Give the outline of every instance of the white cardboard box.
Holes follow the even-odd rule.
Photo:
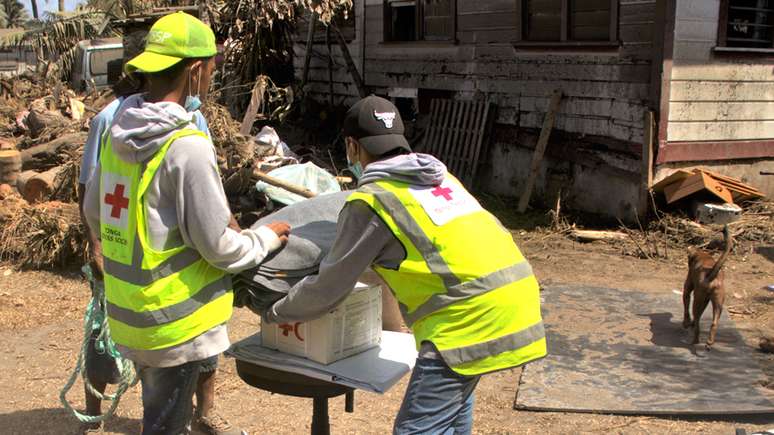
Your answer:
[[[382,306],[381,287],[377,285],[368,285],[359,282],[347,299],[332,311],[317,319],[307,322],[299,322],[283,324],[261,324],[261,338],[263,346],[283,352],[308,358],[322,364],[328,364],[378,346],[381,340],[382,322]]]

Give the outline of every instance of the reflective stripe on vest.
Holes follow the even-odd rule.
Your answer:
[[[188,248],[162,262],[161,264],[151,269],[142,269],[144,255],[139,238],[136,234],[133,246],[132,259],[132,264],[125,264],[108,258],[104,258],[104,268],[107,273],[123,281],[139,286],[147,286],[156,281],[180,271],[193,264],[201,258],[200,254],[195,250]]]
[[[415,186],[392,180],[379,181],[361,186],[347,201],[364,201],[390,229],[406,250],[406,256],[396,269],[374,265],[374,270],[380,274],[394,292],[405,321],[413,330],[418,347],[424,341],[432,342],[451,369],[462,375],[475,375],[520,365],[546,356],[545,332],[540,313],[539,287],[531,267],[500,222],[480,206],[456,179],[448,174],[442,185],[430,188]]]
[[[100,183],[103,200],[100,218],[105,270],[106,309],[113,339],[118,343],[134,349],[163,349],[189,340],[228,320],[231,316],[233,296],[230,276],[206,262],[197,251],[184,245],[157,251],[149,244],[144,195],[162,163],[168,149],[175,140],[190,135],[204,135],[196,130],[183,130],[174,133],[145,165],[123,161],[113,152],[109,136],[105,138],[100,158],[102,170]]]
[[[526,278],[533,275],[532,268],[526,260],[468,282],[462,283],[459,279],[450,269],[435,245],[419,226],[395,194],[373,183],[361,187],[361,190],[372,194],[393,214],[395,223],[408,237],[423,257],[431,272],[439,276],[445,284],[447,292],[433,295],[423,304],[409,313],[405,305],[401,304],[400,309],[408,326],[429,314],[460,301]]]

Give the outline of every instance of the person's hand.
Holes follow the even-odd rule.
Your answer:
[[[289,235],[291,229],[290,225],[286,222],[278,221],[280,222],[273,222],[266,225],[269,229],[275,232],[278,237],[283,245],[287,243]]]
[[[241,232],[241,228],[237,221],[236,220],[233,214],[232,214],[229,222],[228,227],[229,228],[237,232]]]

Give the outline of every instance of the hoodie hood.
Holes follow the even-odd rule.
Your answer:
[[[444,180],[447,169],[445,165],[433,156],[426,154],[416,153],[400,155],[371,163],[366,167],[362,177],[359,181],[359,185],[382,180],[392,180],[420,186],[438,186]]]
[[[150,159],[176,131],[186,127],[196,129],[193,123],[193,113],[188,112],[179,104],[172,102],[165,102],[151,103],[145,101],[142,94],[135,94],[123,101],[116,114],[110,128],[111,142],[114,151],[122,160],[132,163],[142,163]]]

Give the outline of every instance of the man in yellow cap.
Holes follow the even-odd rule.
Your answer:
[[[193,116],[209,86],[216,52],[213,30],[193,16],[180,12],[161,17],[149,31],[145,51],[127,63],[127,72],[140,72],[147,78],[147,93],[129,96],[119,108],[104,142],[98,165],[87,187],[83,208],[89,225],[101,238],[107,313],[111,335],[122,355],[135,363],[142,383],[143,434],[173,434],[188,433],[192,416],[192,398],[202,372],[215,365],[219,354],[230,346],[226,326],[232,312],[233,298],[230,275],[255,266],[286,241],[290,228],[286,223],[276,223],[254,230],[236,230],[229,227],[231,215],[217,168],[215,150],[209,138],[194,127]],[[209,418],[198,428],[210,433],[242,433],[236,429],[215,431]]]

